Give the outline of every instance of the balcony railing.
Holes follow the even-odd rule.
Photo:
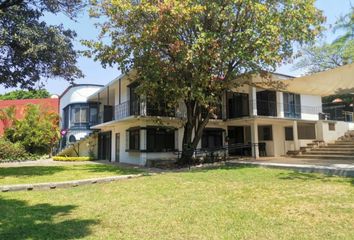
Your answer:
[[[326,120],[344,121],[347,122],[354,122],[354,112],[352,111],[348,111],[342,106],[325,106],[323,110],[323,114],[324,113],[321,117],[321,119]]]
[[[125,118],[131,116],[151,116],[172,117],[176,117],[176,112],[174,108],[169,107],[165,105],[161,105],[157,106],[156,105],[146,104],[146,102],[140,101],[127,101],[115,106],[114,111],[114,120],[117,120]]]

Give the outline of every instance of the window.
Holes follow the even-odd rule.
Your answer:
[[[89,110],[88,106],[77,105],[73,105],[71,109],[71,123],[75,125],[78,125],[89,122],[88,121],[88,114]]]
[[[96,107],[90,107],[90,115],[89,119],[90,123],[95,124],[98,122],[98,108]]]
[[[223,143],[223,130],[221,129],[205,129],[202,136],[202,148],[215,148],[222,147]]]
[[[292,141],[294,140],[293,131],[293,127],[285,127],[285,140],[288,141]]]
[[[160,128],[148,128],[147,131],[147,151],[152,152],[164,152],[173,151],[175,148],[175,133],[174,129]]]
[[[299,94],[287,93],[283,93],[284,109],[284,113],[285,117],[290,118],[301,118],[301,99]]]
[[[302,125],[298,125],[298,138],[300,139],[307,140],[311,140],[316,139],[316,135],[315,126],[314,124],[300,124]]]
[[[336,130],[335,125],[335,123],[328,123],[329,131],[335,131]]]
[[[227,111],[228,115],[228,118],[233,118],[249,116],[249,95],[245,93],[238,93],[234,92],[236,93],[227,93],[227,101],[228,107]]]
[[[272,126],[259,126],[258,129],[259,141],[271,141],[273,140],[272,131]]]
[[[133,129],[129,130],[129,150],[140,150],[140,130],[139,128],[137,129]]]

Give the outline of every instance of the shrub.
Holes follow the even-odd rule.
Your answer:
[[[0,138],[0,162],[22,161],[28,160],[32,160],[36,159],[37,156],[31,154],[27,152],[26,151],[24,147],[19,143],[13,143],[3,138]]]
[[[95,160],[94,158],[90,157],[72,157],[60,156],[57,156],[53,157],[53,160],[56,161],[90,161]]]

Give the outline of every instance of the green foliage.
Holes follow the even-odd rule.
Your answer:
[[[0,162],[22,161],[27,160],[31,160],[36,159],[36,156],[30,154],[26,152],[25,148],[19,143],[13,143],[3,138],[0,138]]]
[[[77,36],[73,31],[64,29],[62,25],[49,25],[41,19],[46,14],[53,14],[64,13],[71,17],[75,17],[79,9],[83,7],[83,1],[79,0],[20,0],[0,0],[0,47],[1,51],[0,60],[0,83],[6,87],[11,87],[32,88],[42,78],[48,78],[61,77],[69,81],[82,76],[81,72],[76,66],[78,54],[73,48],[72,40]]]
[[[28,104],[25,110],[25,115],[23,119],[15,119],[17,118],[10,119],[11,123],[9,127],[5,129],[5,137],[9,140],[14,143],[21,143],[27,151],[33,154],[45,154],[50,153],[52,148],[59,138],[59,129],[58,124],[59,118],[56,113],[49,112],[37,105]],[[3,116],[5,119],[10,116]]]
[[[0,100],[7,100],[26,99],[31,99],[46,98],[50,97],[50,95],[48,91],[44,89],[39,89],[41,90],[28,90],[30,91],[24,90],[17,90],[6,93],[2,95],[0,93]]]
[[[354,7],[352,7],[349,13],[341,17],[339,21],[337,21],[334,27],[334,31],[342,30],[345,34],[340,35],[331,43],[325,43],[316,45],[312,45],[308,46],[303,49],[303,55],[299,62],[295,63],[295,69],[306,69],[306,73],[310,74],[324,71],[348,64],[354,63]]]
[[[325,103],[330,103],[334,100],[338,98],[342,99],[344,102],[349,103],[349,104],[354,103],[354,98],[353,94],[342,94],[338,95],[333,95],[325,97],[322,98],[322,102]]]
[[[93,50],[86,55],[93,56],[96,60],[100,60],[103,66],[117,64],[124,73],[134,69],[133,76],[139,83],[138,92],[145,94],[150,101],[157,103],[162,99],[170,105],[175,106],[182,100],[186,106],[187,117],[183,142],[183,146],[196,147],[201,137],[202,132],[209,120],[217,110],[221,96],[225,90],[242,85],[241,76],[247,76],[264,71],[272,71],[280,64],[290,59],[293,54],[293,43],[305,43],[313,40],[321,30],[321,24],[324,19],[321,12],[314,7],[314,0],[290,0],[286,1],[262,0],[227,0],[223,1],[207,0],[182,0],[152,1],[102,0],[94,2],[91,14],[95,17],[100,17],[105,21],[100,25],[102,30],[99,41],[85,41],[84,43]],[[197,133],[192,139],[193,132]]]
[[[54,156],[53,159],[55,161],[89,161],[96,160],[92,157],[74,157],[58,156]]]

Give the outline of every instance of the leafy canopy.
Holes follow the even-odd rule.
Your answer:
[[[295,69],[306,69],[307,74],[315,73],[324,71],[348,64],[354,63],[354,7],[351,7],[350,11],[345,15],[339,18],[335,25],[333,29],[335,33],[339,31],[342,31],[334,41],[330,43],[316,44],[305,47],[302,52],[303,54],[302,58],[295,65]]]
[[[163,90],[164,96],[175,103],[177,99],[197,101],[206,105],[214,101],[219,101],[216,97],[219,93],[235,84],[234,79],[241,74],[257,72],[263,70],[273,71],[278,64],[291,58],[293,51],[293,42],[303,43],[313,40],[320,30],[320,24],[324,19],[319,10],[314,7],[314,0],[291,0],[287,1],[241,0],[191,0],[139,1],[119,0],[113,1],[103,0],[95,1],[91,12],[93,16],[100,17],[104,16],[106,20],[101,26],[102,30],[100,40],[96,42],[84,42],[91,48],[96,59],[101,61],[104,66],[118,64],[121,69],[126,72],[134,68],[137,73],[136,78],[141,82],[141,87],[147,95],[153,97]]]
[[[84,1],[80,0],[0,0],[0,84],[6,87],[11,87],[32,88],[42,78],[61,77],[72,82],[75,78],[82,77],[82,73],[76,66],[78,54],[74,49],[72,42],[76,35],[74,31],[64,29],[63,25],[49,25],[41,19],[46,14],[56,14],[61,12],[73,18],[84,5]]]
[[[17,90],[13,91],[0,95],[0,100],[7,100],[26,99],[31,99],[46,98],[50,97],[50,93],[46,90],[44,89],[41,89],[37,90],[28,90],[30,91],[24,90]]]
[[[133,77],[139,84],[138,91],[146,96],[149,101],[157,103],[166,102],[175,107],[182,101],[186,109],[187,116],[184,129],[182,160],[191,158],[191,151],[187,154],[187,148],[195,149],[210,118],[214,116],[220,106],[222,94],[226,91],[242,84],[238,77],[265,71],[272,71],[280,64],[292,58],[294,43],[306,43],[313,40],[320,31],[324,19],[320,11],[314,7],[314,0],[159,0],[102,0],[94,1],[90,14],[104,21],[100,26],[102,31],[98,41],[89,41],[83,42],[93,50],[88,55],[93,56],[105,66],[117,64],[124,73],[133,69]]]

